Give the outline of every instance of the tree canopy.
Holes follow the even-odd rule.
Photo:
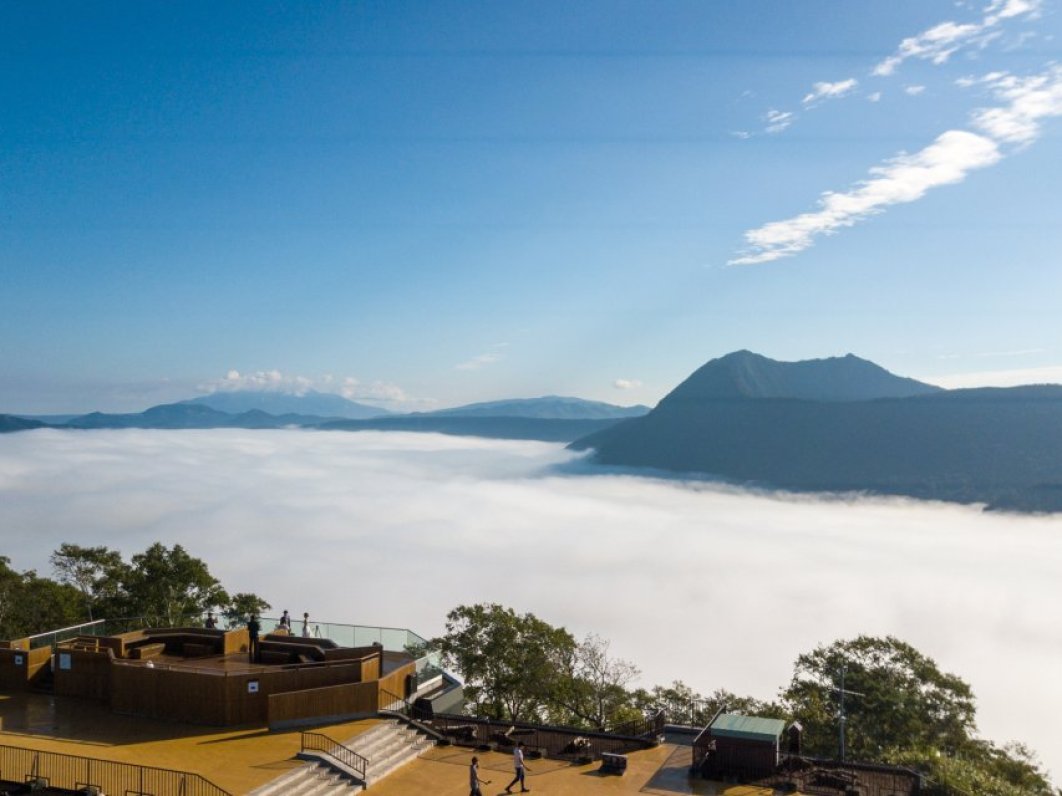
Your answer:
[[[838,641],[797,657],[792,680],[783,695],[788,711],[802,721],[805,748],[824,755],[838,752],[838,715],[842,670],[847,690],[862,694],[845,699],[847,722],[847,747],[850,756],[857,759],[880,759],[887,750],[899,748],[928,747],[949,751],[961,748],[975,732],[975,706],[971,688],[957,676],[942,672],[932,660],[898,638],[861,636],[853,640]]]
[[[120,552],[102,546],[90,547],[65,542],[49,557],[55,579],[40,577],[33,571],[19,572],[11,568],[9,559],[0,556],[0,638],[14,638],[101,619],[134,621],[138,623],[173,625],[197,621],[207,610],[218,609],[232,622],[269,608],[269,604],[256,594],[242,593],[231,598],[204,561],[191,555],[179,544],[170,548],[157,542],[125,562]]]
[[[469,606],[459,606],[448,613],[446,620],[446,634],[435,641],[445,661],[460,671],[465,680],[465,694],[478,713],[492,717],[524,720],[536,718],[549,702],[551,693],[558,680],[563,660],[574,652],[576,644],[572,635],[562,628],[556,628],[529,613],[521,615],[500,605],[483,603]]]

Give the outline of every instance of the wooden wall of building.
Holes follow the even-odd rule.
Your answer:
[[[754,778],[769,775],[777,769],[779,758],[779,749],[777,743],[768,743],[746,739],[726,737],[717,737],[712,739],[714,748],[706,754],[701,765],[702,773],[715,776],[735,776],[741,778]]]
[[[392,701],[391,695],[409,697],[405,690],[409,676],[415,674],[416,666],[412,661],[397,668],[383,677],[379,678],[380,656],[377,650],[377,654],[363,661],[364,682],[286,692],[270,695],[268,703],[268,724],[271,729],[315,722],[345,720],[373,714]]]
[[[274,694],[268,698],[267,723],[271,729],[287,727],[294,725],[344,720],[375,714],[379,708],[378,689],[376,682],[363,682]]]
[[[206,725],[225,726],[269,723],[269,702],[272,697],[350,685],[367,685],[375,694],[376,682],[362,683],[363,674],[378,671],[378,653],[367,659],[331,664],[315,664],[228,672],[206,669],[191,669],[160,664],[150,667],[137,663],[114,662],[110,682],[111,706],[116,712]],[[359,707],[365,701],[360,695],[356,701]],[[292,697],[290,701],[297,703],[299,697]]]
[[[409,680],[410,675],[415,675],[416,671],[416,664],[412,661],[407,664],[400,666],[391,672],[378,679],[378,686],[380,693],[386,692],[404,698],[409,698],[411,695],[406,687]]]
[[[7,690],[24,690],[34,683],[40,676],[49,663],[51,656],[51,647],[47,646],[34,649],[28,649],[28,642],[25,648],[0,648],[0,689]]]
[[[106,649],[96,651],[59,647],[55,653],[53,669],[54,681],[54,691],[55,695],[83,697],[106,700],[110,692],[110,676],[111,664],[114,660],[113,651]]]

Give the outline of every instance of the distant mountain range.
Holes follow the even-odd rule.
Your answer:
[[[62,418],[63,422],[48,422],[43,418],[0,415],[0,433],[49,427],[75,429],[134,428],[169,429],[251,428],[256,429],[297,427],[336,430],[401,430],[445,433],[457,435],[567,442],[605,428],[624,418],[649,412],[648,407],[623,407],[575,398],[551,396],[534,399],[517,399],[472,405],[428,413],[396,414],[350,401],[340,396],[311,392],[301,396],[257,391],[233,391],[206,396],[177,403],[155,406],[139,413],[113,414],[97,412]]]
[[[626,407],[571,397],[547,396],[530,399],[513,399],[479,403],[417,414],[418,417],[514,417],[577,420],[611,420],[645,415],[650,411],[650,407],[639,405]]]
[[[786,363],[741,350],[705,364],[663,399],[652,412],[579,439],[570,447],[593,450],[593,460],[602,464],[704,474],[742,484],[802,491],[842,492],[855,491],[987,504],[991,508],[1030,511],[1062,511],[1062,385],[948,390],[897,376],[855,356]]]
[[[221,391],[181,402],[185,404],[201,405],[223,412],[237,415],[250,411],[259,411],[274,415],[301,415],[330,418],[364,419],[389,415],[388,410],[355,402],[336,394],[311,391],[301,394],[260,391],[239,390],[235,391]]]

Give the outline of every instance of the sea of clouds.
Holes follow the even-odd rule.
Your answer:
[[[796,655],[845,636],[892,634],[908,641],[974,686],[983,734],[997,741],[1028,741],[1057,774],[1062,773],[1062,690],[1057,675],[1062,647],[1062,518],[987,514],[975,508],[892,499],[830,499],[750,493],[710,484],[598,471],[558,445],[404,433],[281,431],[38,431],[0,435],[0,551],[15,567],[50,574],[48,556],[63,542],[114,547],[128,557],[156,541],[182,545],[207,564],[230,592],[255,591],[279,609],[325,621],[408,627],[426,636],[440,634],[447,610],[462,603],[495,601],[569,628],[578,638],[592,631],[612,641],[612,653],[639,665],[644,686],[681,679],[704,693],[720,687],[769,699],[788,681]]]

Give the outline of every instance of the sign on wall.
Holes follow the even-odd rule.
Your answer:
[[[259,692],[259,681],[255,680],[250,680],[247,684],[247,691],[251,694],[255,694]]]
[[[71,655],[68,653],[59,653],[59,668],[62,670],[71,670]]]

